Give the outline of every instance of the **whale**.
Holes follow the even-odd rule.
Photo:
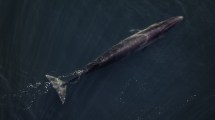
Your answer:
[[[172,28],[178,23],[179,23],[183,20],[183,16],[175,16],[177,17],[172,17],[168,19],[164,20],[160,22],[157,22],[144,29],[138,31],[132,35],[124,39],[118,43],[114,45],[109,49],[99,56],[92,61],[87,64],[82,68],[75,71],[69,74],[60,76],[55,76],[47,74],[45,75],[48,80],[49,80],[53,87],[56,91],[60,99],[62,104],[64,104],[66,97],[66,92],[68,85],[74,84],[78,82],[82,76],[99,69],[124,57],[129,55],[130,54],[143,49],[158,40],[165,33]]]

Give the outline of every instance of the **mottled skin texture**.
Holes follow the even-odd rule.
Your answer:
[[[178,17],[170,18],[170,19],[157,23],[154,24],[143,30],[141,30],[133,35],[123,40],[117,44],[113,46],[108,50],[91,62],[89,63],[82,69],[75,71],[71,76],[67,76],[67,77],[71,77],[70,80],[71,78],[70,82],[74,82],[72,81],[81,77],[80,76],[95,70],[102,67],[119,59],[131,53],[142,49],[155,41],[158,37],[171,28],[177,23],[182,20],[182,17],[180,16]]]

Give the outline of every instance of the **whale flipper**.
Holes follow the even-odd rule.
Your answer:
[[[58,78],[50,75],[46,75],[46,77],[51,83],[54,89],[56,90],[59,97],[62,103],[63,105],[65,101],[65,99],[67,86],[66,82],[65,82]]]

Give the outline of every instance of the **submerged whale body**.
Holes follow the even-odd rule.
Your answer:
[[[81,76],[105,66],[108,64],[113,62],[129,54],[142,49],[149,45],[157,40],[156,38],[158,38],[171,28],[184,19],[183,18],[182,16],[176,16],[178,17],[173,17],[168,19],[151,25],[145,29],[141,30],[140,30],[136,33],[126,38],[117,44],[113,46],[108,50],[91,62],[90,62],[85,66],[83,68],[76,71],[70,74],[65,76],[55,77],[50,75],[46,75],[47,79],[52,83],[53,87],[57,92],[59,96],[62,103],[62,105],[65,101],[66,92],[67,86],[70,83],[76,83],[79,79]],[[67,81],[62,80],[67,78]]]

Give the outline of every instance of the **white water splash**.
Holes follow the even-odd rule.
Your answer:
[[[2,95],[0,96],[1,100],[8,100],[6,99],[10,98],[18,100],[25,102],[23,103],[25,107],[24,106],[24,110],[29,110],[32,106],[40,97],[48,92],[51,87],[51,83],[49,82],[37,82],[35,83],[31,83],[26,86],[27,87],[23,89],[18,91],[18,92],[12,94],[8,94]]]

